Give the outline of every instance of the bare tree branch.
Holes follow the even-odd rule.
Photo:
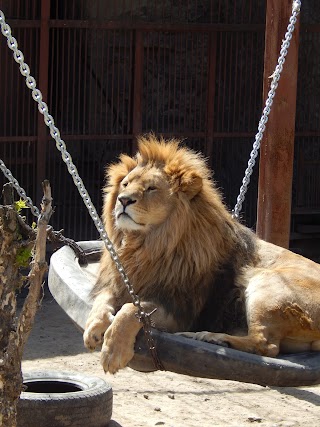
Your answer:
[[[43,190],[44,194],[41,205],[41,212],[38,221],[37,233],[34,258],[30,265],[32,267],[28,277],[29,285],[29,292],[19,317],[18,327],[19,351],[22,357],[24,347],[34,323],[35,315],[40,302],[43,278],[48,268],[46,260],[46,249],[47,227],[52,214],[52,204],[51,189],[49,181],[43,181]]]

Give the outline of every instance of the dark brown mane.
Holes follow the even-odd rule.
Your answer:
[[[231,251],[229,259],[221,266],[215,277],[211,288],[211,292],[204,308],[191,329],[195,331],[204,330],[214,330],[218,332],[224,332],[233,333],[236,331],[246,331],[247,327],[246,317],[243,293],[243,289],[237,285],[237,284],[242,267],[249,265],[255,265],[257,261],[256,248],[256,237],[252,231],[244,227],[235,220],[234,228],[230,231],[235,234],[235,245],[233,251]]]

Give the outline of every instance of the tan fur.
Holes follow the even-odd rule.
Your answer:
[[[249,230],[234,220],[222,202],[221,196],[210,177],[210,172],[202,156],[189,149],[180,146],[178,141],[157,140],[153,135],[140,138],[138,153],[134,158],[122,154],[119,163],[111,165],[107,171],[103,220],[108,234],[113,243],[128,276],[146,311],[158,310],[152,316],[153,323],[157,328],[171,332],[186,331],[197,331],[198,327],[206,327],[216,332],[187,332],[183,334],[193,338],[230,346],[240,350],[276,357],[281,347],[287,351],[316,350],[320,348],[320,266],[298,255],[260,240]],[[92,350],[102,342],[102,363],[105,370],[113,373],[127,364],[133,356],[135,338],[142,326],[135,316],[136,311],[125,285],[106,249],[101,260],[99,276],[94,290],[95,298],[92,310],[88,319],[84,336],[85,345]],[[246,336],[237,336],[224,333],[233,326],[227,314],[229,309],[235,302],[238,289],[243,291],[248,332]]]

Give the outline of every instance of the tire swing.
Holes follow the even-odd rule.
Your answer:
[[[20,65],[20,71],[26,78],[26,84],[30,89],[47,126],[77,187],[101,237],[102,242],[78,242],[85,251],[92,252],[98,245],[100,250],[105,246],[109,252],[137,308],[139,316],[143,322],[147,341],[141,332],[136,339],[135,355],[129,366],[139,371],[152,371],[160,368],[159,359],[165,370],[200,377],[231,380],[273,386],[298,386],[316,384],[320,383],[320,355],[315,353],[304,353],[274,358],[259,356],[202,342],[196,342],[183,337],[162,332],[152,329],[126,274],[78,173],[69,154],[52,117],[48,113],[48,107],[42,100],[41,92],[37,89],[35,79],[31,77],[29,68],[24,62],[23,54],[18,50],[16,40],[12,38],[7,26],[4,22],[4,16],[0,10],[0,21],[3,33],[8,39],[8,46],[14,53],[14,58]],[[85,267],[81,267],[73,251],[69,247],[64,247],[51,256],[49,275],[49,288],[55,299],[74,322],[83,329],[90,310],[89,294],[95,280],[98,264],[94,262]],[[258,130],[234,211],[235,218],[239,215],[268,117],[292,35],[301,4],[299,0],[293,0],[292,13],[285,37],[283,41],[277,66],[273,75],[271,86],[259,125]],[[0,166],[5,175],[13,184],[19,194],[33,207],[31,199],[26,197],[25,192],[13,178],[11,172],[0,161]]]
[[[26,391],[21,392],[21,397],[18,403],[17,414],[17,425],[23,427],[45,427],[76,426],[97,427],[106,427],[111,419],[112,413],[112,403],[113,399],[112,388],[103,379],[85,374],[75,373],[48,371],[27,372],[23,374],[23,381]]]

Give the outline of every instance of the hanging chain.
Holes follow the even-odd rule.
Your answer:
[[[258,127],[258,132],[255,136],[255,139],[248,163],[237,200],[236,204],[233,211],[233,216],[238,219],[240,214],[253,170],[263,136],[271,109],[271,108],[278,84],[288,50],[297,19],[300,12],[301,5],[301,1],[294,0],[292,6],[292,13],[284,40],[283,40],[277,65],[273,74],[272,77],[271,87],[268,95]]]
[[[65,142],[61,139],[59,130],[55,125],[53,117],[49,114],[47,105],[42,99],[42,94],[36,85],[36,80],[30,74],[30,68],[24,61],[24,55],[18,48],[17,40],[12,36],[10,26],[6,23],[4,13],[0,9],[0,18],[1,32],[7,39],[8,46],[13,52],[13,56],[15,60],[20,66],[20,72],[25,78],[26,85],[32,92],[32,97],[38,104],[38,110],[44,117],[44,121],[50,130],[50,134],[56,143],[56,147],[60,152],[62,157],[83,201],[86,206],[93,221],[106,247],[109,252],[124,283],[132,299],[133,304],[137,309],[137,318],[143,323],[145,332],[147,336],[150,349],[158,369],[163,369],[159,359],[154,357],[155,352],[155,348],[151,332],[150,314],[144,311],[139,297],[135,292],[133,287],[115,250],[112,243],[107,234],[97,212],[72,160],[71,154],[67,151]],[[26,202],[35,216],[39,216],[39,211],[33,204],[31,199],[27,197],[25,192],[16,179],[14,179],[11,172],[6,167],[2,161],[0,161],[0,168],[12,184],[19,194]]]
[[[25,191],[19,184],[17,180],[13,177],[12,173],[6,166],[2,160],[0,158],[0,168],[3,173],[7,178],[13,185],[20,197],[25,201],[27,205],[31,210],[32,214],[37,217],[39,217],[40,213],[38,207],[34,206],[32,201],[30,197],[27,196]]]

